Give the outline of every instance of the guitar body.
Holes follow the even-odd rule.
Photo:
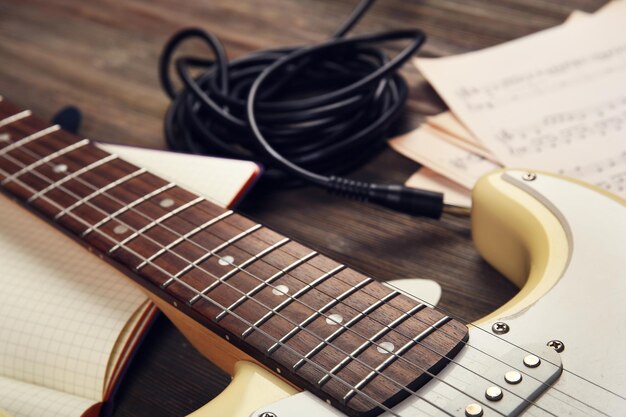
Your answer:
[[[483,257],[521,288],[519,294],[498,310],[469,327],[470,335],[467,345],[443,371],[416,393],[423,398],[411,397],[392,409],[403,417],[414,416],[465,415],[467,407],[478,405],[483,415],[626,416],[626,360],[623,355],[626,350],[626,265],[624,249],[626,238],[626,208],[624,200],[596,188],[573,180],[545,174],[529,175],[521,171],[497,171],[483,178],[475,188],[472,217],[474,240]],[[308,392],[303,392],[287,383],[280,377],[157,298],[156,302],[201,352],[234,376],[232,384],[213,401],[194,413],[193,417],[208,416],[243,417],[251,416],[304,417],[342,416],[339,412]],[[500,400],[486,401],[486,389],[498,386],[503,394]],[[505,376],[510,371],[518,371],[523,380],[517,383],[506,382]],[[530,367],[523,362],[530,353],[541,359],[538,365],[529,360]]]
[[[496,171],[482,178],[473,191],[472,227],[475,244],[486,260],[521,288],[519,294],[493,313],[472,325],[434,308],[439,292],[413,283],[383,284],[288,238],[103,150],[90,142],[49,126],[8,105],[1,121],[5,139],[0,145],[0,187],[8,194],[80,242],[139,284],[200,352],[231,375],[234,380],[222,394],[192,415],[235,417],[327,417],[348,415],[362,417],[382,415],[401,417],[434,416],[626,416],[626,308],[626,263],[623,249],[626,233],[626,203],[617,197],[586,184],[556,176],[512,170]]]

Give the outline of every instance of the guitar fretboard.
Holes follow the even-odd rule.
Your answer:
[[[468,336],[464,325],[416,301],[236,213],[221,208],[207,200],[100,149],[91,142],[50,126],[4,101],[0,103],[0,188],[81,241],[154,293],[167,300],[243,350],[296,384],[315,393],[350,415],[372,415],[398,402],[427,381],[450,360]]]

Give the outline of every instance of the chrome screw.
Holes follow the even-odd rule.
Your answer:
[[[556,352],[560,353],[563,352],[565,347],[563,342],[562,342],[558,340],[552,340],[547,343],[547,346],[553,348]]]
[[[537,175],[535,173],[531,172],[527,172],[523,174],[522,179],[525,181],[534,181],[537,177]]]
[[[499,335],[508,333],[510,329],[509,325],[503,322],[497,322],[492,325],[492,330],[494,333]]]

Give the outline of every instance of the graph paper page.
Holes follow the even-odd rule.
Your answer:
[[[11,417],[81,417],[86,410],[98,402],[36,385],[26,383],[8,378],[0,377],[0,401],[3,411],[8,412]]]
[[[115,269],[88,253],[84,248],[0,194],[0,289],[0,376],[17,380],[97,401],[102,400],[107,365],[115,344],[125,324],[146,300],[146,296]],[[0,408],[4,407],[3,400],[8,391],[0,389]]]

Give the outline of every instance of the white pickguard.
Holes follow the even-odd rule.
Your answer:
[[[536,197],[557,216],[566,230],[571,248],[570,262],[561,279],[544,297],[514,317],[499,317],[511,327],[509,333],[497,337],[491,333],[491,322],[483,324],[480,328],[470,326],[469,347],[465,347],[444,370],[417,393],[429,402],[412,396],[392,410],[401,417],[431,416],[464,416],[467,404],[474,402],[483,405],[484,416],[509,415],[503,410],[514,401],[520,399],[531,384],[541,384],[542,375],[556,369],[562,361],[563,372],[554,383],[530,403],[526,402],[522,416],[626,416],[626,242],[626,210],[618,202],[592,190],[558,178],[540,175],[535,181],[526,182],[507,172],[505,180]],[[344,415],[305,391],[260,410],[254,416],[270,411],[279,417],[327,417]],[[525,353],[518,345],[544,359],[537,369],[526,368],[521,361]],[[485,388],[496,384],[504,390],[504,398],[497,403],[485,400]],[[511,385],[504,382],[504,372],[513,369],[519,370],[525,376],[520,384]],[[556,339],[565,343],[565,349],[560,355],[545,346],[547,342]],[[492,359],[490,355],[499,358],[502,362]]]

